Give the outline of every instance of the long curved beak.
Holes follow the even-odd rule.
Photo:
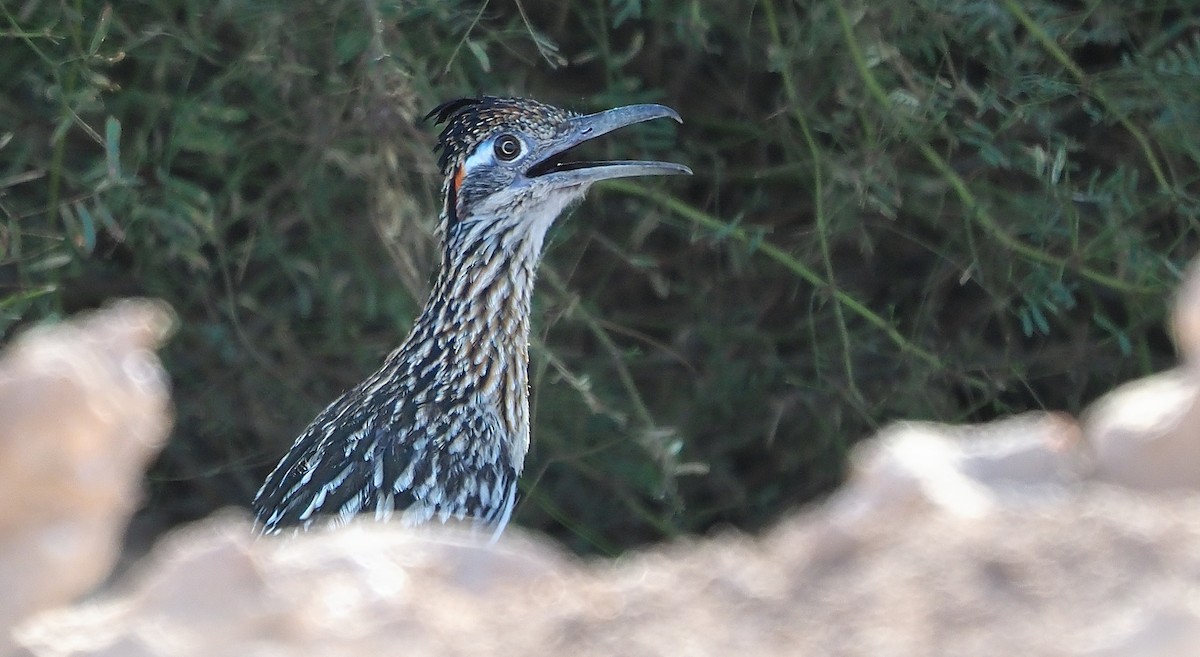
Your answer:
[[[660,118],[670,118],[682,124],[682,118],[671,108],[655,104],[640,104],[620,107],[584,116],[570,118],[565,124],[555,143],[546,149],[539,161],[526,171],[526,177],[564,186],[584,185],[607,179],[659,175],[693,175],[689,167],[676,163],[656,161],[599,161],[563,162],[561,156],[578,145],[623,127]]]

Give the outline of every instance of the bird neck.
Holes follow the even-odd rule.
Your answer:
[[[528,365],[529,314],[536,269],[540,260],[544,231],[528,231],[515,224],[478,220],[450,227],[445,236],[444,256],[429,299],[404,345],[397,351],[398,361],[423,369],[434,368],[420,374],[414,370],[410,375],[424,378],[430,370],[438,373],[432,377],[441,397],[460,400],[483,410],[492,409],[509,439],[508,447],[513,463],[522,463],[529,442]]]
[[[517,349],[523,353],[528,342],[530,306],[537,268],[541,255],[543,234],[522,230],[520,225],[482,219],[453,227],[446,236],[442,263],[422,319],[436,326],[440,335],[453,335],[462,338],[457,346],[477,357],[498,357]]]

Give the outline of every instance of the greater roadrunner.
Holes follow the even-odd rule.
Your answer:
[[[440,105],[425,117],[445,126],[438,138],[444,202],[440,217],[443,246],[441,265],[430,297],[406,339],[377,372],[330,404],[302,433],[258,491],[253,506],[263,533],[275,533],[286,527],[310,528],[319,519],[337,525],[360,513],[372,513],[377,520],[396,515],[410,525],[432,520],[469,519],[494,527],[497,536],[510,518],[530,437],[527,374],[530,299],[546,231],[566,207],[581,198],[592,183],[613,178],[692,173],[685,165],[650,161],[568,162],[563,157],[572,147],[624,126],[665,117],[680,121],[677,112],[660,105],[631,105],[584,116],[526,99],[481,97],[455,100]]]

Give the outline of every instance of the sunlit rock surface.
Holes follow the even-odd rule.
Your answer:
[[[18,336],[0,355],[0,583],[0,627],[9,627],[28,614],[72,601],[105,578],[115,563],[125,525],[138,502],[141,473],[162,444],[170,425],[169,384],[152,350],[168,335],[173,319],[168,307],[149,301],[125,301],[65,323],[35,327]],[[7,631],[0,641],[0,655],[8,641]]]
[[[1149,498],[1098,485],[1032,509],[995,508],[983,517],[964,517],[929,506],[877,513],[851,535],[830,541],[827,510],[819,507],[791,519],[757,539],[736,535],[673,544],[610,562],[582,562],[515,530],[492,548],[463,535],[370,524],[288,541],[253,539],[247,521],[226,517],[193,526],[163,542],[128,583],[109,599],[45,614],[21,629],[19,637],[35,655],[208,656],[403,654],[412,656],[611,655],[852,655],[971,656],[1052,655],[1191,655],[1199,644],[1200,523],[1197,497]]]
[[[227,513],[168,535],[118,586],[93,600],[41,613],[18,626],[13,635],[27,653],[40,656],[240,656],[390,654],[421,656],[578,655],[664,656],[717,655],[1189,657],[1200,653],[1200,420],[1196,371],[1200,371],[1200,283],[1193,272],[1178,299],[1173,322],[1184,363],[1174,370],[1128,384],[1100,400],[1078,421],[1066,414],[1038,412],[971,426],[899,421],[854,448],[847,483],[834,494],[755,537],[729,532],[652,548],[612,561],[583,561],[514,528],[492,547],[481,537],[448,529],[415,530],[370,522],[294,538],[255,539],[247,517]],[[132,491],[137,468],[116,471]],[[109,514],[116,527],[96,531],[112,537],[126,516]]]
[[[1171,319],[1172,331],[1182,362],[1177,368],[1123,385],[1095,403],[1084,415],[1085,428],[1095,456],[1095,476],[1100,479],[1143,490],[1187,489],[1200,491],[1200,262],[1194,262],[1188,271],[1175,301]]]

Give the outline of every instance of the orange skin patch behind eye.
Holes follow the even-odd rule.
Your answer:
[[[465,176],[465,166],[461,164],[458,168],[454,177],[453,183],[454,191],[457,193]]]
[[[457,169],[451,183],[449,191],[446,201],[446,211],[447,215],[452,221],[456,220],[459,209],[458,207],[459,189],[465,177],[465,165],[460,165]]]

